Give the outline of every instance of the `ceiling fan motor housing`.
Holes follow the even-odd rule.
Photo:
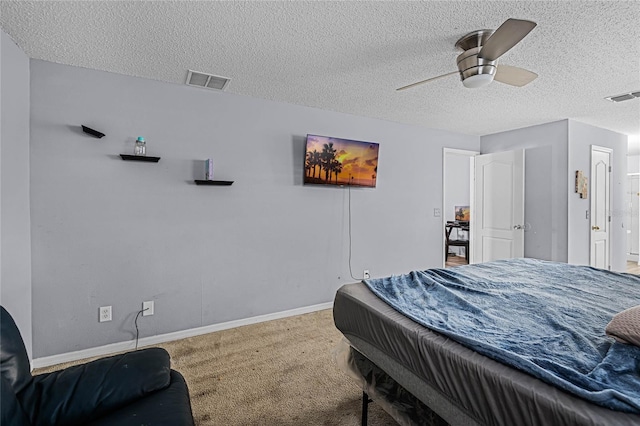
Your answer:
[[[490,60],[484,59],[478,56],[483,44],[492,34],[493,30],[479,30],[466,35],[456,42],[456,47],[465,50],[457,58],[457,64],[461,79],[465,87],[472,88],[482,87],[490,83],[493,79],[497,69],[497,60]]]
[[[458,56],[457,61],[458,69],[460,73],[461,79],[464,85],[471,88],[480,87],[490,83],[492,81],[497,69],[497,60],[490,61],[479,57],[477,57],[481,47],[475,47],[464,52]]]

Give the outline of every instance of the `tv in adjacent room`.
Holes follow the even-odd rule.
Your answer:
[[[343,139],[331,137],[307,134],[304,170],[304,184],[335,185],[339,186],[348,185],[362,187],[375,188],[377,180],[378,155],[379,143]]]

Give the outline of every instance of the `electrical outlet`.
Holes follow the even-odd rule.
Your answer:
[[[143,302],[142,307],[143,311],[142,316],[147,316],[154,315],[154,301],[145,301],[147,302]]]
[[[112,306],[105,306],[99,308],[99,322],[104,322],[111,321],[112,319]]]
[[[370,278],[370,274],[369,270],[364,270],[363,275],[364,279],[368,279]]]
[[[433,213],[434,217],[441,217],[441,209],[439,208],[434,208]]]

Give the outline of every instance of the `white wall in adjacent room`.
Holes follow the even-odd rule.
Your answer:
[[[625,215],[628,201],[626,192],[627,180],[627,136],[619,133],[578,122],[569,119],[569,169],[568,186],[574,186],[574,179],[571,175],[571,171],[582,170],[591,182],[591,149],[592,145],[605,147],[613,150],[611,164],[612,168],[611,179],[611,209],[610,258],[612,271],[626,271],[627,229],[630,224],[625,222]],[[590,260],[589,254],[590,242],[590,220],[586,217],[585,212],[590,209],[590,198],[580,199],[577,194],[571,193],[569,199],[569,263],[588,265]],[[590,197],[593,191],[589,188]]]

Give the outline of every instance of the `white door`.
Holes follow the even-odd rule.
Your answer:
[[[471,244],[473,244],[471,263],[480,263],[500,259],[524,257],[524,150],[513,151],[475,156],[475,200],[471,218]]]
[[[612,150],[608,148],[600,147],[592,145],[591,154],[591,169],[590,198],[591,202],[590,207],[591,226],[590,241],[590,266],[605,269],[610,269],[610,186],[611,158]]]
[[[639,261],[640,247],[640,215],[639,211],[640,191],[640,176],[636,175],[629,175],[628,178],[627,193],[628,209],[625,221],[628,225],[627,232],[627,260],[637,262]]]

